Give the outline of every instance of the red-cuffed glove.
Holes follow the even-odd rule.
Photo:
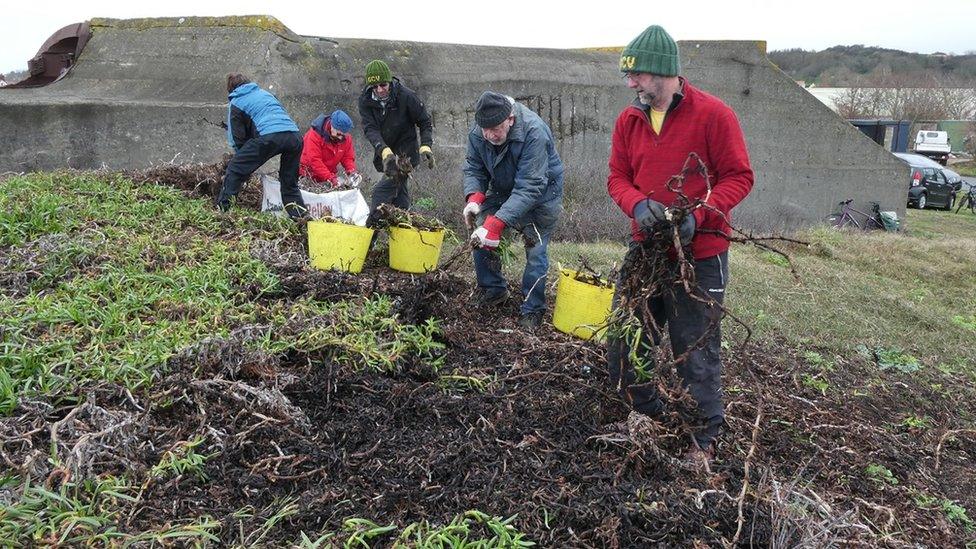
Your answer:
[[[472,244],[476,247],[491,250],[497,248],[500,242],[501,234],[505,227],[505,223],[493,215],[488,215],[482,226],[478,227],[471,235]]]
[[[470,194],[467,198],[468,202],[462,212],[462,216],[466,226],[469,230],[473,230],[475,226],[475,221],[477,216],[481,210],[480,206],[484,201],[486,197],[484,193],[479,192]]]

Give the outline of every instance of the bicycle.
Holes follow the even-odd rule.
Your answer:
[[[850,206],[854,199],[848,199],[837,204],[842,208],[840,213],[833,213],[825,217],[825,221],[831,226],[835,228],[853,227],[858,229],[867,230],[886,230],[886,227],[881,217],[879,204],[872,202],[872,215]],[[860,217],[864,221],[859,221]]]
[[[958,203],[955,212],[958,213],[964,207],[968,209],[973,213],[976,214],[976,185],[971,184],[968,189],[967,193],[963,194]]]

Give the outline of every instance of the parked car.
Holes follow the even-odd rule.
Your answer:
[[[954,191],[958,192],[963,186],[964,180],[961,175],[954,171],[950,169],[943,167],[941,170],[946,177],[949,183],[953,185]]]
[[[895,155],[912,164],[916,163],[920,165],[934,168],[942,171],[950,183],[954,186],[954,190],[958,192],[962,188],[964,180],[958,173],[951,169],[942,165],[934,160],[925,156],[909,153],[894,153]]]
[[[944,210],[951,210],[956,198],[956,192],[962,187],[962,179],[958,174],[923,156],[909,153],[893,153],[900,159],[908,164],[911,168],[911,176],[909,184],[908,205],[923,209],[930,207],[938,207]],[[954,180],[950,182],[950,173]]]

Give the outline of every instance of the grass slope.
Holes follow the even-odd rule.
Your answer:
[[[714,476],[698,477],[677,471],[669,458],[684,442],[680,424],[654,427],[631,421],[629,438],[607,433],[605,427],[625,414],[605,383],[601,349],[548,331],[535,336],[517,331],[513,306],[489,315],[466,309],[470,280],[414,279],[373,269],[359,278],[311,272],[301,252],[301,231],[292,223],[242,209],[223,215],[171,188],[98,174],[57,173],[6,178],[0,187],[0,545],[68,544],[293,546],[520,547],[532,540],[549,546],[727,544],[741,525],[757,544],[781,546],[843,542],[893,546],[922,543],[962,546],[973,541],[976,338],[976,215],[910,211],[906,234],[861,234],[815,229],[800,235],[810,246],[785,245],[800,278],[794,278],[782,257],[747,246],[733,246],[728,306],[755,331],[747,346],[742,328],[727,320],[725,336],[728,422]],[[593,268],[608,270],[624,255],[623,244],[554,243],[551,263],[575,266],[581,254]]]

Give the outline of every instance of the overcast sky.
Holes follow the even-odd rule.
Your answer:
[[[0,37],[0,73],[25,68],[29,59],[50,35],[65,25],[99,17],[114,18],[272,14],[298,34],[329,37],[348,37],[532,47],[564,48],[624,45],[650,24],[662,24],[677,40],[711,40],[734,39],[766,40],[769,50],[792,48],[821,49],[836,45],[860,44],[926,53],[938,51],[959,54],[976,49],[976,0],[944,0],[934,3],[917,0],[860,1],[856,0],[785,1],[749,0],[636,1],[596,0],[550,2],[526,0],[453,1],[395,0],[313,0],[302,2],[236,0],[232,2],[171,0],[159,2],[109,1],[98,0],[63,2],[37,0],[12,2],[0,9],[4,20]]]

